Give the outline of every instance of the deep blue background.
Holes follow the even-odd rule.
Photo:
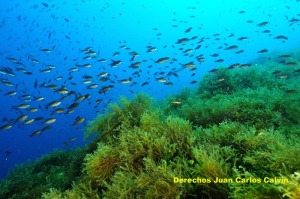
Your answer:
[[[34,88],[34,82],[55,84],[59,87],[66,86],[69,91],[73,90],[83,95],[91,93],[92,98],[82,101],[73,114],[53,114],[57,121],[51,125],[52,129],[34,137],[28,137],[31,133],[46,126],[38,122],[27,125],[20,123],[14,124],[12,129],[0,131],[0,178],[4,177],[12,166],[30,159],[34,159],[52,151],[56,148],[64,149],[73,148],[84,145],[83,136],[84,123],[75,126],[71,125],[78,116],[85,117],[87,121],[93,119],[98,113],[103,113],[104,109],[108,102],[114,102],[121,96],[133,97],[133,93],[141,91],[148,93],[158,99],[162,99],[167,95],[177,93],[184,87],[194,88],[198,85],[188,83],[194,80],[198,81],[206,72],[221,65],[227,66],[236,63],[248,63],[259,56],[270,57],[273,53],[292,54],[299,46],[299,22],[294,23],[288,22],[293,18],[300,19],[300,3],[295,0],[262,1],[258,0],[244,1],[208,1],[211,3],[202,3],[202,1],[152,0],[111,1],[89,0],[63,1],[59,0],[39,1],[28,0],[24,1],[0,1],[0,67],[10,67],[17,76],[12,77],[0,73],[0,80],[7,80],[13,83],[15,87],[10,87],[0,83],[0,126],[8,123],[5,119],[13,121],[22,114],[12,107],[26,102],[19,97],[26,94],[33,97],[42,96],[46,98],[43,102],[30,101],[30,107],[42,107],[37,113],[31,113],[26,110],[22,110],[23,114],[28,114],[30,118],[40,117],[50,118],[53,108],[45,109],[45,104],[63,97],[47,88]],[[168,81],[174,82],[174,86],[167,86],[155,81],[154,72],[169,72],[172,68],[181,69],[181,65],[192,61],[197,64],[196,76],[191,77],[191,72],[186,69],[179,72],[179,77],[171,76]],[[133,69],[129,68],[132,50],[140,54],[135,61],[143,61],[139,69]],[[100,84],[97,89],[87,89],[83,81],[82,75],[93,76],[93,83]],[[83,60],[86,55],[81,50],[87,47],[92,47],[98,54],[97,59]],[[110,72],[110,79],[116,83],[100,82],[96,75],[105,71]],[[133,76],[133,81],[138,84],[120,84],[119,80],[131,77],[133,72],[140,70],[140,77]],[[162,57],[168,57],[178,60],[173,63],[156,64],[153,62]],[[79,71],[69,74],[70,68],[91,62],[92,68],[79,68]],[[70,96],[57,107],[65,108],[74,102],[74,96]],[[110,84],[116,86],[106,94],[98,94],[99,89]],[[176,44],[177,40],[183,38],[190,38],[194,36],[199,37],[189,42],[185,45]],[[40,70],[47,68],[48,63],[57,66],[49,73],[41,73]],[[110,67],[111,60],[122,60],[122,64],[115,68]],[[195,57],[201,54],[206,58],[205,63],[198,63]],[[15,58],[25,65],[21,66],[6,59],[8,57]],[[151,53],[146,53],[147,46],[157,47],[158,51]],[[239,45],[237,50],[227,51],[223,49],[231,45]],[[290,38],[286,41],[273,39],[280,34]],[[27,75],[16,70],[20,66],[33,74]],[[16,89],[18,95],[12,96],[7,96],[3,94]],[[194,49],[190,56],[184,56],[183,50]],[[46,48],[54,48],[52,52],[47,54],[39,50]],[[256,25],[265,21],[271,22],[266,27],[260,27]],[[37,59],[41,62],[36,64],[29,60],[29,55]],[[205,39],[200,49],[195,50],[201,38]],[[263,49],[268,49],[268,53],[261,55],[256,52]],[[249,37],[247,41],[238,41],[238,37]],[[102,99],[101,103],[95,108],[97,99]],[[220,57],[214,58],[209,55],[218,53]],[[142,88],[141,84],[146,81],[150,83]],[[220,58],[225,60],[221,63],[214,62]],[[107,59],[106,63],[99,62],[98,59]],[[114,52],[120,52],[119,56],[113,57]],[[73,142],[69,142],[69,138],[78,138]],[[188,33],[184,33],[189,27],[193,29]],[[269,34],[261,32],[265,30],[271,30]],[[238,50],[244,50],[244,53],[236,54]],[[59,76],[63,76],[62,80],[54,80]],[[121,49],[123,45],[131,49]],[[250,19],[254,23],[246,23]],[[68,146],[64,146],[64,142],[68,142]],[[12,153],[7,155],[6,150]],[[47,7],[41,3],[47,3]],[[68,79],[71,75],[73,79]]]

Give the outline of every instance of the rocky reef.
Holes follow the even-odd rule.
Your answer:
[[[299,65],[291,67],[275,62],[267,62],[262,64],[235,68],[221,67],[203,77],[197,89],[185,89],[178,94],[167,97],[164,101],[156,101],[146,94],[139,93],[133,99],[121,98],[118,103],[111,104],[105,113],[90,121],[85,131],[86,137],[92,136],[93,140],[85,148],[66,152],[57,151],[35,162],[31,162],[17,168],[1,183],[0,198],[30,198],[30,196],[47,199],[60,198],[214,198],[300,198],[300,91],[299,82],[300,74]]]

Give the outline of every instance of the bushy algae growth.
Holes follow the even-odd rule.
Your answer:
[[[80,149],[70,151],[56,151],[48,155],[46,155],[36,161],[29,162],[20,166],[15,168],[8,176],[5,180],[0,182],[0,198],[2,199],[10,198],[15,199],[36,198],[40,198],[43,192],[49,191],[49,187],[50,188],[54,187],[58,189],[65,190],[71,188],[72,182],[78,179],[81,173],[81,166],[86,152]]]
[[[141,93],[136,95],[132,100],[121,98],[118,103],[111,104],[107,111],[90,122],[86,130],[86,137],[93,136],[93,141],[82,152],[81,164],[76,164],[80,171],[72,180],[66,180],[69,186],[61,186],[61,180],[49,174],[48,180],[40,196],[46,199],[51,198],[214,198],[300,198],[300,160],[300,130],[300,90],[297,82],[300,75],[297,69],[274,63],[270,65],[266,64],[243,68],[229,69],[222,67],[216,72],[205,75],[201,81],[198,90],[185,89],[179,94],[170,96],[162,102],[156,102],[148,96]],[[8,180],[2,182],[5,186],[6,191],[15,186]],[[69,168],[64,171],[58,170],[56,175],[65,174]],[[30,175],[37,176],[41,174],[32,171]],[[23,179],[30,176],[21,173]],[[54,165],[52,161],[43,164]],[[6,198],[15,198],[12,194]],[[71,160],[68,165],[73,165]]]

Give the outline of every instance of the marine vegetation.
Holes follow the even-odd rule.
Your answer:
[[[300,91],[297,82],[300,75],[299,70],[279,64],[265,63],[266,64],[233,69],[222,67],[215,71],[204,76],[196,90],[184,89],[181,93],[167,97],[163,102],[157,102],[145,94],[139,93],[132,100],[122,97],[118,103],[111,104],[104,114],[101,114],[88,124],[85,131],[87,137],[93,137],[93,141],[83,149],[72,152],[81,154],[71,161],[61,159],[61,165],[55,165],[55,159],[60,156],[69,156],[70,152],[61,152],[38,161],[26,164],[16,169],[2,184],[1,194],[7,198],[18,198],[13,194],[18,194],[24,198],[34,195],[45,199],[60,198],[231,198],[294,198],[300,198],[300,127]],[[25,181],[31,182],[28,186],[21,183]],[[40,179],[47,179],[42,183]]]
[[[42,193],[47,191],[53,187],[64,190],[71,188],[72,182],[78,178],[81,174],[82,162],[86,152],[80,148],[76,150],[62,151],[55,151],[48,155],[46,155],[35,161],[31,161],[27,163],[21,165],[17,167],[8,175],[4,181],[0,181],[0,198],[24,199],[29,198],[40,198]]]

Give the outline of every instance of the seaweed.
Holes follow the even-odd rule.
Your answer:
[[[124,97],[121,97],[118,103],[110,104],[106,114],[102,115],[99,115],[96,119],[89,122],[88,126],[85,131],[86,138],[96,133],[99,138],[100,136],[102,141],[108,141],[106,142],[112,141],[111,138],[119,134],[121,128],[131,128],[135,126],[135,125],[139,125],[140,118],[144,112],[151,108],[150,106],[152,99],[148,96],[142,93],[138,93],[132,101]]]
[[[18,166],[9,174],[5,180],[0,183],[1,187],[0,192],[0,198],[22,199],[31,198],[39,198],[43,192],[47,192],[49,188],[55,188],[61,190],[65,190],[71,187],[72,182],[78,178],[78,180],[81,173],[83,159],[85,155],[85,151],[81,149],[65,151],[56,151],[48,155],[42,157],[36,161],[31,161]]]
[[[232,69],[221,67],[216,72],[205,75],[196,90],[185,89],[179,94],[170,96],[159,102],[142,93],[137,94],[132,100],[122,97],[117,103],[111,104],[104,114],[99,115],[91,121],[85,130],[86,138],[92,136],[93,140],[82,150],[71,152],[61,152],[17,168],[6,180],[1,182],[2,187],[0,193],[5,198],[29,198],[29,196],[48,198],[215,198],[299,198],[300,192],[299,184],[300,130],[300,92],[297,82],[300,74],[282,64],[267,62],[262,65]],[[286,180],[270,182],[270,179],[277,178]],[[25,185],[25,181],[32,182]],[[47,178],[46,182],[40,181]]]

